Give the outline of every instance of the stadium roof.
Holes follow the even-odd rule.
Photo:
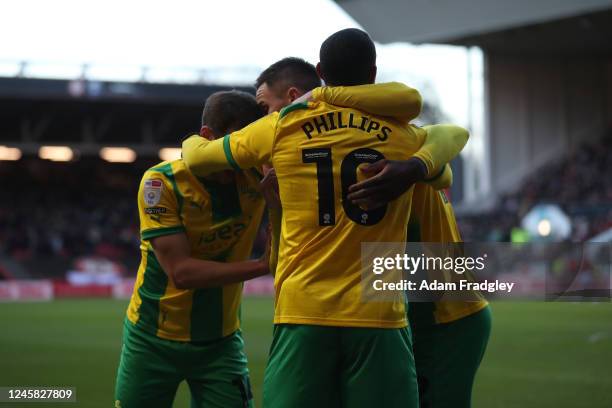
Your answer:
[[[385,43],[403,41],[418,43],[441,43],[465,45],[478,45],[489,49],[514,50],[522,52],[541,51],[541,45],[552,46],[555,52],[610,52],[609,40],[612,36],[612,0],[467,0],[463,1],[449,0],[428,1],[424,0],[403,1],[399,0],[378,0],[375,6],[369,0],[337,0],[338,4],[360,23],[377,41]],[[531,26],[531,30],[518,31],[517,29]],[[582,49],[587,42],[588,49]]]
[[[36,154],[41,146],[70,146],[83,155],[97,154],[100,149],[106,146],[131,148],[140,155],[156,155],[161,147],[176,147],[182,137],[199,131],[203,102],[211,93],[228,88],[223,86],[137,83],[75,80],[59,80],[24,78],[0,78],[0,151],[5,143],[10,147],[19,148],[23,154]],[[254,88],[238,88],[253,93]]]

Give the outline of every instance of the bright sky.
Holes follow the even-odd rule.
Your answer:
[[[177,0],[169,1],[147,0],[79,0],[19,0],[3,2],[0,12],[0,75],[10,75],[18,60],[33,61],[28,74],[38,76],[67,77],[79,75],[81,64],[89,64],[88,76],[103,79],[134,80],[140,78],[142,65],[152,67],[148,75],[149,80],[186,79],[197,69],[210,70],[207,79],[228,82],[252,83],[258,72],[277,60],[287,56],[299,56],[313,63],[318,62],[318,49],[324,39],[338,29],[361,26],[330,0],[310,0],[306,1],[278,0],[239,1],[235,0]],[[405,44],[377,45],[378,53],[379,81],[398,80],[421,89],[425,97],[437,98],[441,107],[453,122],[467,125],[468,86],[467,53],[463,48],[443,46],[414,46]]]

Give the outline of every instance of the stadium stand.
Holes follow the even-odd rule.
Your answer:
[[[98,158],[87,158],[65,163],[57,163],[35,158],[27,158],[16,162],[3,162],[0,166],[0,177],[3,181],[3,195],[10,198],[0,203],[0,255],[18,262],[34,277],[62,277],[80,257],[95,256],[116,261],[123,265],[128,275],[135,275],[139,260],[139,231],[136,195],[140,179],[145,170],[160,161],[153,158],[141,159],[129,164],[110,164]]]
[[[0,177],[4,180],[2,193],[11,198],[0,206],[0,248],[1,253],[24,264],[33,276],[37,276],[41,270],[46,274],[61,275],[70,267],[71,260],[84,255],[98,255],[121,260],[132,267],[138,255],[138,222],[135,197],[141,174],[154,162],[142,160],[129,164],[109,164],[98,159],[84,159],[67,163],[56,163],[32,158],[14,162],[5,162],[0,168]]]
[[[155,158],[141,159],[129,164],[110,164],[98,158],[83,158],[69,163],[58,163],[32,158],[26,158],[16,162],[3,162],[0,168],[0,177],[3,181],[3,195],[9,198],[0,204],[0,254],[21,264],[34,277],[51,276],[62,277],[78,257],[99,256],[118,261],[125,267],[128,275],[135,275],[139,253],[138,221],[135,198],[140,178],[145,169],[156,163]],[[612,174],[612,133],[595,143],[582,145],[565,157],[534,172],[517,191],[502,197],[494,210],[486,214],[468,215],[459,218],[459,224],[466,241],[510,241],[512,229],[519,226],[521,218],[533,205],[544,202],[558,203],[571,218],[573,226],[572,241],[583,241],[612,226],[612,208],[608,205],[612,199],[612,180],[602,175]]]
[[[582,242],[612,227],[612,180],[606,176],[612,174],[612,130],[606,135],[596,142],[579,145],[565,156],[556,161],[546,165],[529,175],[519,189],[500,198],[498,203],[491,212],[461,216],[458,221],[465,241],[510,241],[512,229],[519,227],[521,218],[537,203],[557,203],[572,219],[572,241]]]
[[[202,104],[209,94],[225,87],[216,86],[136,83],[128,84],[86,81],[80,84],[80,92],[75,92],[75,81],[18,78],[0,78],[0,133],[6,145],[19,147],[24,155],[19,161],[0,161],[3,200],[0,204],[0,266],[2,279],[54,277],[62,280],[82,257],[100,257],[118,262],[130,277],[135,275],[139,259],[138,221],[135,198],[139,180],[145,169],[159,162],[158,150],[163,147],[176,147],[180,138],[198,127]],[[521,218],[535,204],[547,202],[558,203],[571,218],[573,226],[572,241],[583,241],[612,226],[612,210],[608,207],[612,197],[612,180],[603,176],[612,172],[612,132],[596,143],[584,143],[556,162],[547,164],[527,177],[521,187],[510,194],[502,195],[493,210],[483,214],[459,214],[459,224],[466,241],[511,241],[511,231],[520,225]],[[138,153],[138,160],[128,164],[108,163],[98,157],[99,148],[110,145],[129,146]],[[78,156],[70,162],[54,162],[36,158],[37,148],[44,145],[65,144],[76,150]]]
[[[229,87],[200,84],[182,84],[126,83],[79,79],[67,80],[13,77],[0,79],[0,150],[4,145],[20,150],[21,160],[0,162],[3,201],[0,205],[0,269],[8,272],[0,274],[5,278],[49,277],[63,279],[68,271],[73,270],[79,259],[97,257],[118,262],[129,275],[135,275],[139,260],[138,216],[136,209],[136,194],[140,178],[146,169],[160,161],[158,154],[162,148],[177,147],[184,136],[199,129],[202,107],[209,94]],[[128,147],[138,155],[133,163],[109,163],[98,157],[102,148],[114,146]],[[66,163],[39,159],[41,146],[68,146],[76,156]],[[252,88],[240,88],[252,92]]]

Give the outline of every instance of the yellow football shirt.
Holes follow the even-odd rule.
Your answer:
[[[217,171],[230,165],[236,168],[248,168],[270,162],[277,172],[283,214],[278,262],[275,278],[276,301],[274,322],[321,325],[394,328],[407,326],[404,301],[367,303],[361,301],[361,261],[359,256],[362,242],[383,241],[400,242],[405,239],[412,190],[382,208],[366,211],[345,200],[348,187],[357,181],[357,167],[362,163],[370,163],[381,159],[404,160],[412,156],[424,143],[426,131],[392,119],[370,115],[354,109],[333,106],[322,102],[290,105],[278,115],[271,115],[227,136],[221,141],[212,142],[190,139],[184,145],[184,157],[195,173]],[[197,151],[206,144],[209,151],[204,161]],[[220,160],[221,143],[226,160]]]
[[[415,241],[437,243],[454,243],[462,241],[455,217],[452,205],[443,190],[437,190],[426,184],[419,183],[415,185],[412,201],[412,210],[410,215],[408,231],[408,241]],[[446,323],[460,319],[483,309],[489,303],[476,292],[474,298],[481,298],[477,301],[439,301],[433,303],[433,319],[435,323]],[[413,309],[421,309],[430,311],[430,306],[412,302],[409,306]],[[417,313],[410,316],[420,315]]]
[[[155,237],[182,232],[186,234],[191,247],[191,256],[195,258],[227,262],[248,260],[263,214],[265,203],[258,190],[259,174],[252,170],[237,171],[233,175],[233,181],[224,183],[208,178],[197,178],[187,168],[182,160],[161,163],[145,172],[140,185],[138,198],[141,238],[141,260],[133,293],[127,312],[127,319],[133,324],[161,338],[180,341],[205,341],[227,336],[239,328],[239,312],[243,284],[233,284],[220,287],[191,290],[177,289],[162,269],[151,246],[150,240]]]
[[[415,153],[426,165],[430,175],[444,174],[439,169],[460,151],[467,141],[468,133],[439,131],[429,136],[425,130],[406,125],[406,121],[420,110],[420,96],[411,88],[398,84],[367,85],[384,100],[392,100],[391,106],[400,106],[398,119],[380,118],[349,108],[352,103],[365,111],[378,108],[358,96],[350,97],[356,86],[338,90],[323,87],[322,91],[346,99],[348,107],[342,108],[321,103],[295,104],[284,109],[281,115],[272,114],[221,140],[209,142],[200,138],[191,138],[183,143],[183,156],[193,173],[202,175],[228,168],[244,168],[267,163],[275,167],[279,179],[283,215],[279,261],[275,279],[276,295],[275,322],[374,327],[401,327],[406,324],[404,302],[384,305],[364,304],[360,298],[360,242],[365,241],[404,241],[410,192],[380,211],[365,211],[342,199],[346,194],[346,188],[356,180],[357,165],[384,157],[392,160],[406,159]],[[406,115],[402,110],[409,106],[413,113]],[[402,211],[397,211],[397,207],[407,207]]]
[[[444,192],[434,190],[450,186],[452,179],[452,170],[448,165],[427,184],[416,184],[414,191],[409,229],[409,240],[428,242],[461,242],[461,237],[457,227],[453,209]],[[313,90],[313,98],[335,105],[358,107],[363,110],[381,115],[393,117],[403,121],[410,121],[420,110],[420,97],[415,90],[399,83],[392,82],[387,84],[367,85],[348,87],[323,87]],[[434,316],[427,316],[427,320],[434,320],[438,323],[444,323],[459,319],[480,310],[488,304],[484,299],[477,302],[435,302],[433,310],[428,306],[417,303],[411,303],[412,309],[421,309],[429,311]],[[405,102],[398,104],[397,100]],[[428,157],[419,155],[422,159]]]
[[[401,83],[395,82],[373,84],[343,87],[344,86],[332,87],[327,86],[316,88],[312,91],[312,98],[317,101],[325,102],[332,105],[358,109],[371,114],[389,117],[407,123],[416,118],[421,111],[422,100],[418,91]],[[452,173],[449,166],[444,166],[462,150],[467,141],[468,134],[461,135],[457,134],[453,137],[449,137],[445,130],[452,131],[447,125],[437,125],[435,130],[424,127],[428,132],[426,142],[415,154],[427,167],[429,183],[438,188],[445,188],[450,186],[452,182]]]
[[[312,92],[312,99],[326,102],[333,105],[359,109],[372,114],[392,117],[402,121],[409,122],[416,118],[420,113],[422,109],[422,99],[420,93],[415,89],[398,82],[383,83],[352,86],[326,86],[315,88]]]

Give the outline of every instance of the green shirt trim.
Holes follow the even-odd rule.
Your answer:
[[[171,182],[172,186],[177,202],[178,207],[177,212],[178,216],[182,221],[183,197],[178,187],[172,167],[172,163],[168,163],[155,167],[149,170],[158,172],[162,174]]]
[[[306,102],[298,102],[300,103],[295,103],[287,106],[280,111],[279,119],[282,118],[292,111],[303,109],[307,109],[308,107],[308,103]]]
[[[167,227],[148,229],[141,232],[141,237],[144,240],[149,240],[153,238],[166,235],[170,235],[185,231],[185,227],[181,225],[177,226]]]
[[[223,142],[223,146],[225,155],[228,162],[232,167],[232,168],[236,170],[240,170],[240,168],[236,162],[232,154],[230,144],[230,134],[224,136]]]

